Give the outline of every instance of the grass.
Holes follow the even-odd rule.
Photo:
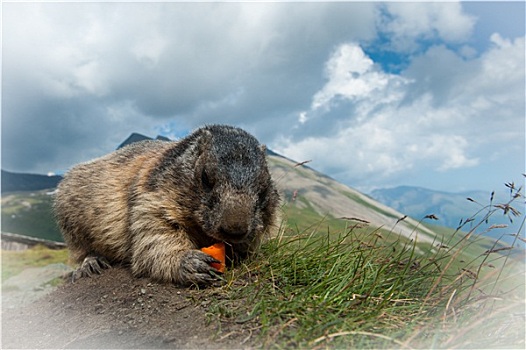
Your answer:
[[[288,228],[280,236],[265,243],[258,257],[244,266],[226,272],[226,285],[212,292],[219,295],[209,309],[210,320],[220,325],[242,324],[260,346],[264,348],[525,348],[524,312],[525,302],[524,269],[524,251],[519,235],[511,247],[495,241],[488,249],[483,233],[500,227],[487,226],[492,216],[500,212],[521,216],[511,205],[522,198],[521,190],[512,186],[509,203],[484,205],[477,214],[465,221],[470,223],[469,232],[464,232],[461,227],[451,233],[443,231],[443,237],[430,245],[420,244],[390,232],[386,233],[377,229],[352,226],[333,229],[322,223],[302,228]]]
[[[18,274],[27,268],[34,267],[40,267],[55,263],[66,263],[68,259],[68,249],[52,250],[40,245],[33,247],[33,248],[21,251],[12,251],[2,250],[1,255],[1,263],[2,261],[1,271],[2,281],[4,281],[10,277]]]

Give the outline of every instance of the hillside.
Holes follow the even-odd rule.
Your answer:
[[[421,218],[428,214],[433,213],[439,218],[438,224],[454,229],[457,228],[461,220],[465,220],[470,217],[484,206],[489,205],[491,196],[490,192],[480,191],[467,191],[459,193],[436,191],[424,188],[409,186],[400,186],[395,188],[379,189],[372,191],[370,195],[376,200],[400,212],[416,218]],[[508,225],[508,232],[518,232],[520,228],[520,220],[510,221],[510,217],[500,214],[492,216],[492,224]],[[493,204],[502,203],[506,203],[510,198],[509,193],[503,185],[502,188],[496,189],[493,200]],[[489,235],[495,238],[500,238],[499,232],[489,232]]]
[[[46,189],[55,188],[62,178],[61,176],[55,175],[49,176],[45,175],[33,174],[17,173],[1,170],[1,192],[2,194],[10,192],[23,191],[36,191]]]
[[[2,231],[19,234],[54,241],[63,242],[62,236],[55,222],[52,211],[53,192],[49,189],[38,191],[22,191],[3,194],[1,200],[1,223]]]
[[[410,218],[399,221],[404,215],[389,207],[363,194],[356,190],[342,184],[331,178],[308,167],[298,164],[293,161],[278,155],[268,155],[269,167],[283,200],[286,205],[298,209],[301,213],[310,212],[317,215],[319,220],[323,218],[344,219],[355,219],[349,221],[360,222],[366,222],[377,228],[382,228],[388,231],[394,228],[394,232],[399,233],[408,238],[415,238],[415,228],[419,225],[414,219]],[[417,230],[419,234],[418,239],[422,242],[432,242],[436,235],[430,230],[420,225]]]

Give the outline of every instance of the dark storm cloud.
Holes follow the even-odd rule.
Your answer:
[[[309,104],[311,96],[324,81],[319,71],[331,49],[343,40],[367,39],[374,36],[374,6],[365,4],[186,3],[139,4],[135,3],[79,4],[12,4],[4,6],[4,52],[2,150],[4,167],[13,170],[46,172],[67,167],[74,163],[109,151],[132,131],[152,134],[159,124],[178,123],[193,128],[203,123],[224,122],[248,126],[263,137],[275,134],[276,127],[291,125],[296,117],[295,111]]]

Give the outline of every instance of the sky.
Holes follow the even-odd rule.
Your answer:
[[[239,126],[249,131],[270,149],[298,162],[310,160],[309,166],[365,193],[377,188],[411,185],[452,192],[468,190],[500,190],[505,182],[521,182],[525,167],[525,2],[450,2],[330,2],[120,3],[50,3],[2,2],[2,55],[1,164],[3,170],[37,173],[62,173],[74,165],[110,152],[133,132],[179,138],[205,124],[218,123]]]

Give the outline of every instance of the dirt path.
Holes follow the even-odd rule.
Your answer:
[[[150,280],[133,278],[127,269],[113,268],[98,276],[82,279],[73,284],[67,283],[39,300],[28,305],[17,308],[2,306],[2,348],[162,348],[206,349],[243,348],[257,347],[255,338],[248,324],[238,324],[233,321],[219,321],[216,315],[207,315],[211,298],[221,298],[220,292],[215,293],[213,288],[203,291],[179,288],[172,285],[155,283]]]

